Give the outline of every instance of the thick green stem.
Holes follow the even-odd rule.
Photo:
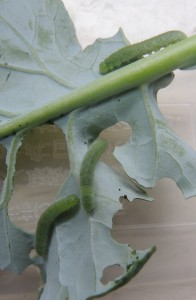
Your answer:
[[[136,87],[144,83],[148,83],[152,82],[176,69],[194,65],[196,64],[196,35],[188,38],[145,58],[139,60],[131,64],[100,78],[95,81],[75,90],[68,95],[58,98],[54,102],[44,106],[25,115],[14,119],[7,123],[1,125],[0,130],[0,138],[18,131],[28,126],[33,127],[44,123],[49,120],[56,118],[71,111],[81,107],[90,106],[105,100],[111,97]]]

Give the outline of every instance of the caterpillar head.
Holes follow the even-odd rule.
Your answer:
[[[108,64],[104,61],[101,63],[100,62],[99,69],[100,73],[102,74],[106,74],[110,72],[110,69]]]

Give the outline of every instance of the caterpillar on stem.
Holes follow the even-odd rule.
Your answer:
[[[51,205],[43,212],[38,221],[37,227],[36,230],[36,237],[35,246],[37,254],[41,256],[46,256],[48,250],[48,246],[50,239],[52,230],[54,226],[55,221],[61,216],[63,215],[64,216],[68,219],[72,217],[78,210],[80,205],[80,201],[78,197],[74,194],[69,196],[64,199],[58,201]]]
[[[94,207],[94,186],[93,188],[94,180],[94,171],[97,163],[107,146],[107,141],[103,139],[99,138],[97,138],[90,146],[88,150],[83,159],[80,171],[80,188],[82,200],[83,205],[88,214],[92,214]]]
[[[120,49],[112,54],[108,57],[101,63],[100,62],[99,69],[101,74],[106,74],[122,67],[140,59],[146,54],[150,54],[154,51],[158,51],[162,48],[166,47],[182,40],[186,38],[187,37],[183,32],[179,31],[170,31],[163,33],[146,40],[135,44],[126,46]]]

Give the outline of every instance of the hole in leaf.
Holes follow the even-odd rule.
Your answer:
[[[101,283],[105,285],[111,281],[113,281],[120,276],[122,276],[124,273],[124,269],[119,265],[117,264],[115,264],[107,267],[103,270],[103,274],[101,279]]]
[[[132,130],[129,124],[121,121],[121,122],[116,123],[116,124],[105,129],[101,132],[100,137],[107,139],[110,144],[118,146],[121,145],[125,144],[129,139],[132,133]]]
[[[25,230],[25,231],[34,232],[40,214],[53,202],[57,192],[67,176],[69,168],[69,164],[65,139],[63,131],[56,126],[47,124],[33,129],[24,137],[23,142],[17,154],[15,175],[14,180],[14,189],[12,197],[9,203],[9,215],[12,221],[19,227]]]
[[[119,122],[114,125],[107,128],[101,132],[100,137],[107,140],[108,142],[108,146],[106,150],[102,156],[102,160],[107,164],[111,166],[115,170],[120,173],[124,175],[124,171],[121,164],[119,162],[114,156],[113,153],[115,146],[120,146],[124,144],[130,139],[132,132],[132,130],[129,124],[125,122]]]
[[[0,270],[0,287],[1,291],[2,289],[6,284],[6,286],[10,284],[11,282],[12,284],[12,282],[17,275],[9,270]]]
[[[37,295],[37,289],[39,288],[40,282],[40,276],[38,268],[34,266],[29,266],[28,268],[24,270],[20,275],[16,274],[8,270],[4,271],[0,271],[0,279],[1,299],[36,299]]]

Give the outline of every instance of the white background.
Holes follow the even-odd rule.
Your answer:
[[[120,26],[122,28],[126,36],[131,43],[147,38],[165,31],[177,29],[183,31],[188,35],[192,35],[196,33],[196,0],[135,0],[63,0],[64,3],[75,25],[79,40],[83,47],[92,43],[97,37],[109,37],[117,32]]]

